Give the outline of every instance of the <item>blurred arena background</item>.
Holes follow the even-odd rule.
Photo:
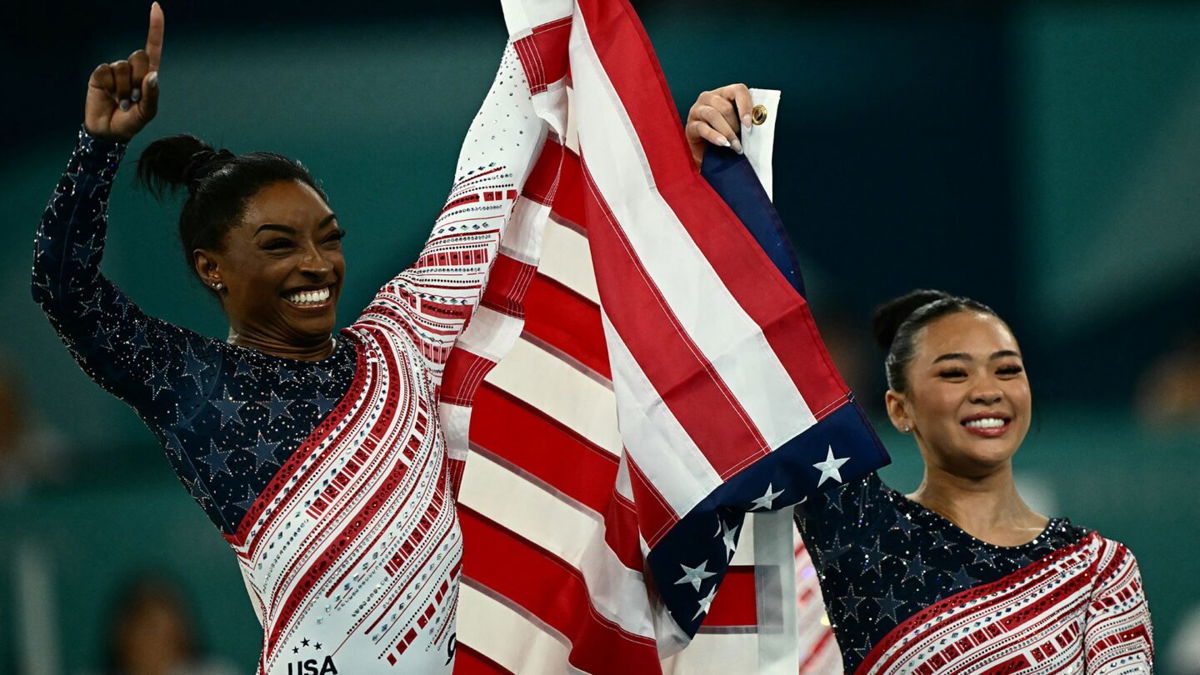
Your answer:
[[[873,414],[895,461],[883,476],[902,491],[916,487],[921,470],[914,446],[884,424],[881,358],[868,335],[872,307],[913,287],[939,287],[987,301],[1011,322],[1024,350],[1035,393],[1036,424],[1016,462],[1021,486],[1034,504],[1128,544],[1140,559],[1153,613],[1161,673],[1200,673],[1200,264],[1200,3],[895,3],[635,1],[683,114],[700,90],[735,81],[784,90],[775,160],[777,203],[798,247],[817,319],[847,378]],[[122,58],[144,42],[146,2],[64,2],[11,6],[3,43],[7,104],[0,107],[5,146],[0,165],[0,300],[5,308],[0,345],[0,673],[102,673],[118,636],[118,597],[129,580],[149,574],[176,588],[211,672],[251,672],[261,635],[228,547],[179,485],[151,436],[127,407],[103,393],[76,367],[29,296],[32,231],[73,145],[88,75],[96,63]],[[184,267],[174,230],[178,209],[132,189],[132,161],[152,138],[186,131],[238,152],[268,148],[302,159],[323,182],[349,235],[345,245],[350,266],[340,320],[348,322],[380,283],[411,262],[446,194],[462,135],[490,83],[506,35],[498,3],[480,0],[445,3],[279,0],[173,3],[168,0],[160,117],[134,142],[114,192],[105,270],[150,313],[215,337],[226,334],[221,314]]]

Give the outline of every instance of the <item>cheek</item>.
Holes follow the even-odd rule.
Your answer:
[[[933,384],[920,389],[912,399],[914,414],[918,424],[927,428],[937,425],[944,424],[948,421],[957,424],[957,411],[961,397],[951,385]]]

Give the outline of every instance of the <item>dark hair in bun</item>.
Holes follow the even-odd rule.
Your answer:
[[[306,168],[300,163],[277,153],[259,152],[236,155],[224,149],[218,150],[196,137],[189,135],[176,135],[155,140],[144,149],[138,161],[137,180],[159,200],[185,187],[187,195],[180,214],[179,231],[183,254],[188,268],[194,270],[193,253],[196,249],[221,250],[226,233],[241,222],[247,201],[266,185],[281,181],[299,181],[311,187],[327,202],[327,196]]]
[[[915,352],[914,338],[917,331],[938,318],[963,311],[974,311],[997,316],[996,312],[986,305],[969,298],[951,295],[940,290],[918,289],[890,301],[874,310],[873,331],[877,344],[886,352],[885,369],[889,388],[898,392],[906,391],[908,384],[905,371]]]

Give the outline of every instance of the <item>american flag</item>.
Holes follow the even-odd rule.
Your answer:
[[[456,669],[466,673],[796,672],[799,664],[791,507],[813,492],[859,477],[887,462],[885,453],[832,364],[813,323],[773,208],[744,160],[730,156],[705,167],[713,184],[726,184],[724,200],[693,165],[668,88],[641,24],[626,0],[511,0],[503,3],[510,39],[500,71],[468,138],[495,127],[488,147],[464,146],[443,221],[507,220],[483,299],[449,359],[441,387],[441,417],[456,480],[465,548]]]

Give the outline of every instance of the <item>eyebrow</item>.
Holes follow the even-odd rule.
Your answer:
[[[295,234],[296,230],[293,226],[273,223],[265,223],[257,228],[254,234],[256,236],[265,230],[279,231],[290,234]],[[336,214],[331,213],[317,224],[317,229],[322,229],[330,225],[336,218]]]
[[[960,360],[969,361],[973,360],[970,354],[958,352],[939,355],[932,363],[936,363],[949,360]],[[989,360],[1007,357],[1021,357],[1019,352],[1012,350],[1000,350],[990,355]]]

